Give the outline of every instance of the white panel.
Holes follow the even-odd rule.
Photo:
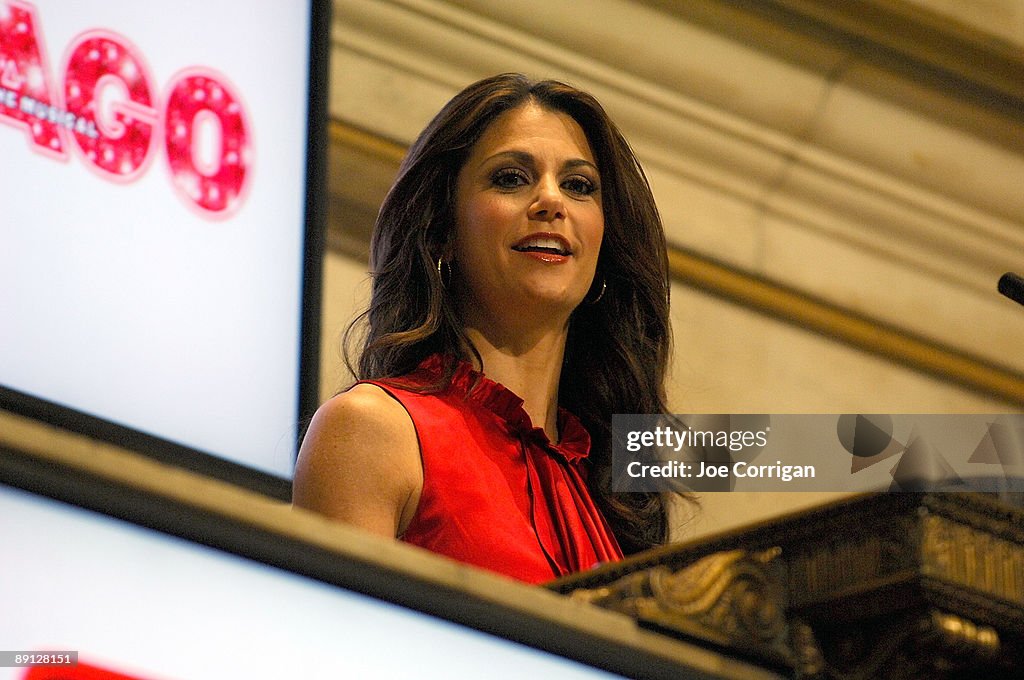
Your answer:
[[[150,680],[167,677],[200,680],[321,677],[342,678],[611,678],[610,674],[467,628],[229,554],[0,486],[0,517],[18,519],[0,524],[0,543],[9,547],[0,566],[0,599],[4,604],[0,635],[5,650],[78,650],[80,662]],[[22,678],[25,669],[0,667],[0,680]]]
[[[4,168],[0,191],[0,384],[144,432],[283,476],[290,475],[296,428],[304,223],[309,9],[301,5],[263,2],[244,7],[231,0],[202,0],[155,7],[145,3],[84,0],[75,3],[41,0],[16,6],[36,8],[36,27],[47,63],[53,101],[62,107],[65,54],[76,36],[93,29],[115,34],[148,69],[157,121],[148,163],[133,181],[113,181],[93,170],[83,154],[72,151],[62,162],[34,150],[26,128],[0,124],[0,153]],[[250,152],[243,192],[234,209],[206,212],[176,192],[164,140],[178,133],[163,113],[175,75],[193,67],[215,72],[242,109]],[[8,65],[4,72],[8,86],[20,76]],[[8,0],[0,0],[0,13],[9,12]]]

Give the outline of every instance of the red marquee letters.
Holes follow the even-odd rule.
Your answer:
[[[0,120],[27,131],[32,148],[57,160],[68,160],[68,147],[74,147],[89,167],[106,180],[129,183],[144,175],[162,141],[173,186],[186,203],[207,217],[218,218],[235,212],[243,201],[252,158],[250,127],[241,97],[224,76],[210,69],[192,67],[174,75],[166,88],[166,101],[161,105],[153,79],[140,49],[123,36],[108,30],[89,30],[73,39],[62,68],[60,88],[53,88],[36,8],[23,0],[0,0]]]

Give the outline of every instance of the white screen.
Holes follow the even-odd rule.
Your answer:
[[[102,0],[0,0],[0,386],[274,474],[290,478],[296,438],[304,239],[310,9],[305,2],[206,0],[160,3]],[[37,107],[22,111],[25,94],[36,94]]]
[[[144,680],[166,679],[280,678],[611,678],[607,673],[541,651],[258,563],[0,485],[0,545],[6,546],[0,566],[0,649],[31,651],[55,650],[78,651],[79,662]],[[0,668],[0,680],[23,678],[26,668]]]

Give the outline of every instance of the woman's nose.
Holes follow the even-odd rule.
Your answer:
[[[556,179],[552,178],[539,182],[537,186],[537,194],[534,201],[528,210],[530,219],[548,222],[565,218],[565,211],[561,189]]]

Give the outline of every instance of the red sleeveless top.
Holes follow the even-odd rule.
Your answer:
[[[443,373],[443,359],[437,354],[426,359],[415,372],[402,378],[369,382],[382,388],[406,408],[417,430],[425,478],[417,510],[401,540],[440,554],[534,584],[623,557],[613,533],[590,496],[586,484],[590,436],[577,418],[563,409],[559,409],[560,444],[553,444],[541,428],[534,427],[518,396],[460,361],[449,388],[437,393],[417,393],[413,388],[435,384]]]

